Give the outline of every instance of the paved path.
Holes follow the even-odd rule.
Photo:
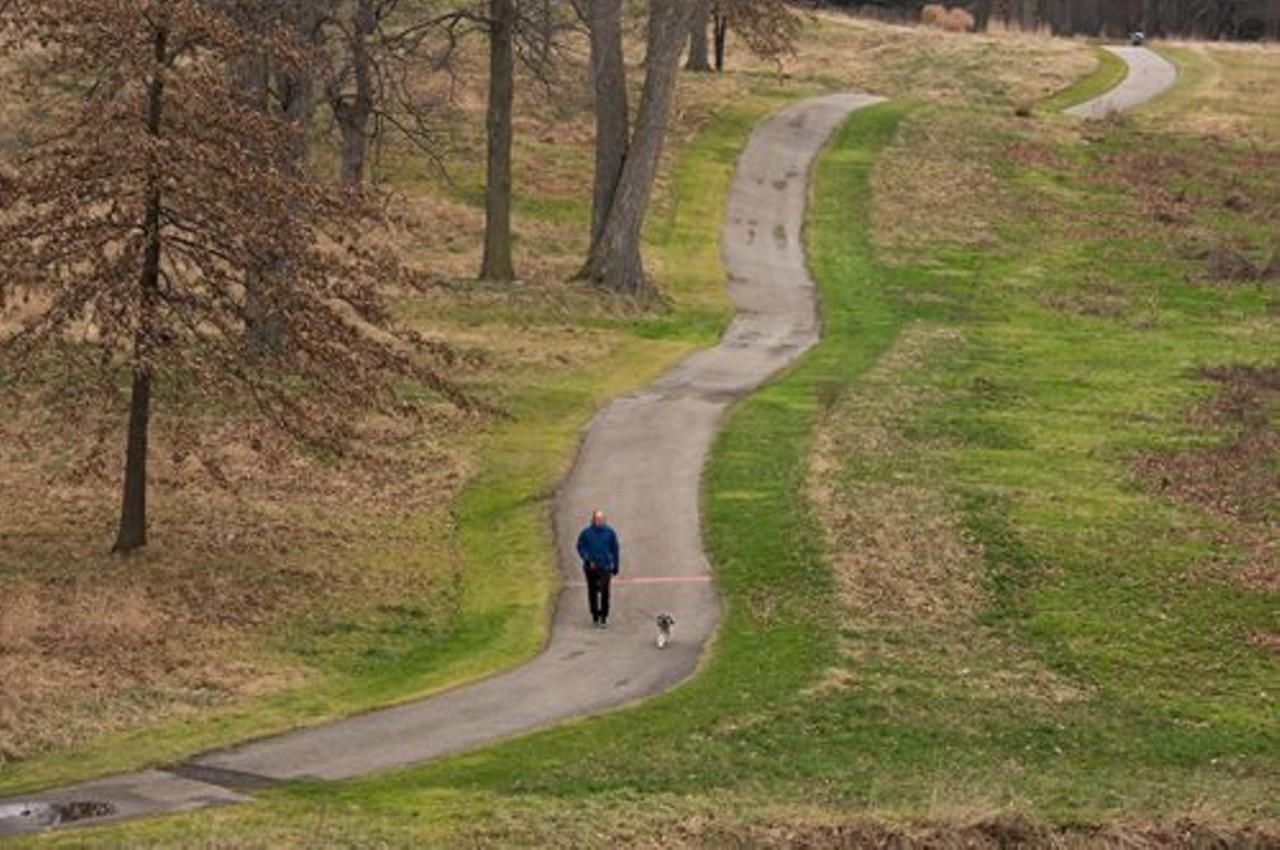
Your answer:
[[[87,800],[111,802],[119,816],[135,816],[237,801],[253,788],[302,777],[339,780],[410,765],[574,717],[603,711],[666,690],[692,674],[718,621],[719,603],[701,543],[698,499],[702,465],[726,408],[806,351],[819,337],[814,286],[807,275],[801,235],[812,160],[850,111],[876,101],[871,97],[843,94],[813,99],[787,108],[759,126],[741,157],[731,191],[724,240],[724,257],[737,314],[718,347],[694,354],[650,387],[614,401],[592,421],[574,467],[555,500],[555,534],[566,579],[546,651],[519,668],[431,698],[201,756],[174,768],[113,777],[22,799],[50,804]],[[608,631],[592,628],[573,544],[577,533],[594,507],[604,508],[623,539],[623,570]],[[663,651],[655,647],[653,617],[662,611],[676,619],[675,640]],[[0,833],[20,827],[24,819],[0,816]]]
[[[1099,97],[1066,110],[1067,114],[1088,119],[1103,119],[1114,113],[1124,112],[1153,99],[1173,86],[1177,78],[1177,70],[1171,63],[1146,47],[1106,47],[1109,51],[1121,58],[1129,67],[1128,75],[1117,87]]]

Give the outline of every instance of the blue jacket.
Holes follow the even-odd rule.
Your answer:
[[[617,534],[608,524],[597,526],[592,524],[584,528],[577,540],[577,553],[582,560],[584,569],[591,563],[614,574],[618,574],[620,567],[620,552]]]

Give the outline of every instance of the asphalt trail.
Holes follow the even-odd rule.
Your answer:
[[[1153,51],[1144,47],[1127,47],[1109,46],[1107,50],[1120,57],[1130,67],[1127,76],[1118,86],[1101,96],[1066,110],[1067,114],[1091,120],[1103,119],[1114,113],[1124,112],[1150,101],[1173,86],[1177,78],[1177,70],[1173,65]]]

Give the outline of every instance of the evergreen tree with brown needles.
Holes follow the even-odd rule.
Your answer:
[[[245,8],[267,0],[11,0],[0,4],[0,55],[24,70],[19,94],[30,104],[23,148],[11,158],[0,188],[0,311],[22,301],[25,316],[0,337],[0,380],[9,387],[40,387],[46,400],[128,413],[125,468],[116,551],[129,552],[147,543],[147,442],[154,401],[189,394],[228,407],[247,401],[271,422],[300,438],[339,448],[350,438],[356,417],[370,409],[398,404],[392,382],[407,379],[461,405],[470,401],[438,374],[412,334],[378,332],[390,324],[378,287],[404,274],[390,257],[371,248],[362,236],[378,213],[369,196],[314,180],[294,164],[300,123],[249,102],[231,70],[245,55],[265,55],[282,67],[301,61],[304,51],[287,31],[245,31]],[[268,350],[251,344],[247,329],[261,313],[270,314],[289,344]]]

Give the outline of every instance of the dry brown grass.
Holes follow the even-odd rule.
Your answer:
[[[941,4],[928,4],[921,8],[920,19],[923,24],[952,32],[968,32],[974,28],[975,20],[972,14],[962,7],[948,8]]]
[[[264,432],[256,450],[242,444],[244,422],[231,420],[204,428],[199,452],[168,432],[162,419],[153,446],[151,547],[124,560],[107,554],[117,501],[119,454],[107,451],[100,465],[83,470],[59,468],[59,459],[89,454],[91,446],[66,433],[49,434],[47,445],[35,445],[33,436],[54,427],[26,428],[23,442],[13,437],[22,423],[6,423],[1,461],[7,489],[0,517],[0,555],[6,591],[0,595],[0,762],[82,742],[106,733],[297,685],[310,675],[301,659],[285,662],[277,635],[287,622],[410,599],[428,610],[440,607],[453,565],[438,535],[445,527],[404,519],[443,511],[465,478],[465,456],[404,432],[403,426],[370,420],[363,443],[369,457],[342,462],[322,461],[273,444],[271,432]]]
[[[928,118],[908,118],[901,127],[902,143],[889,149],[877,164],[873,176],[873,189],[881,200],[875,208],[875,240],[889,258],[905,261],[908,255],[902,249],[942,243],[961,245],[990,245],[997,241],[993,229],[1012,204],[984,152],[985,140],[971,134],[972,122],[965,121],[955,111],[939,108],[929,110]]]
[[[1177,92],[1164,103],[1155,104],[1157,114],[1175,128],[1196,135],[1227,140],[1241,141],[1257,147],[1280,148],[1280,46],[1266,43],[1223,43],[1175,42],[1172,46],[1190,54],[1192,61],[1183,90]]]
[[[811,495],[833,550],[833,562],[845,607],[858,621],[893,621],[903,617],[933,621],[967,619],[982,603],[982,594],[976,581],[980,556],[959,526],[955,515],[938,492],[917,479],[853,479],[842,473],[847,464],[887,459],[907,445],[900,431],[905,419],[927,399],[924,392],[900,380],[921,366],[925,357],[938,348],[958,343],[958,336],[952,330],[916,325],[905,331],[895,345],[866,376],[862,389],[830,411],[817,437],[811,472]]]
[[[1008,850],[1012,848],[1048,848],[1052,850],[1164,850],[1168,848],[1272,848],[1280,839],[1280,822],[1262,819],[1244,826],[1209,810],[1198,810],[1180,818],[1152,819],[1129,818],[1098,822],[1087,817],[1055,822],[1031,817],[1017,809],[1017,802],[956,804],[933,800],[924,815],[910,816],[894,811],[869,815],[857,804],[834,807],[810,786],[807,790],[812,803],[789,803],[767,794],[713,789],[700,794],[598,795],[575,800],[514,798],[485,818],[473,820],[449,836],[449,842],[461,848],[518,847],[566,848],[597,844],[626,848],[787,848],[791,850],[890,848],[897,850]],[[955,776],[937,777],[938,798],[955,798]]]
[[[814,15],[817,26],[804,34],[805,43],[813,45],[811,51],[802,50],[792,65],[797,77],[835,78],[854,89],[942,104],[957,104],[973,99],[988,99],[1009,105],[1037,101],[1063,89],[1092,71],[1097,62],[1090,47],[1082,41],[1033,38],[1014,33],[960,34],[939,29],[874,23],[834,12],[819,12]],[[829,61],[835,55],[840,62]]]
[[[1280,825],[1265,822],[1246,827],[1218,825],[1211,820],[1187,818],[1174,822],[1127,822],[1062,826],[1036,821],[1019,814],[992,812],[915,823],[898,823],[868,819],[834,822],[827,816],[759,819],[743,825],[720,817],[687,822],[685,840],[663,841],[662,846],[744,846],[764,848],[849,848],[890,847],[905,850],[984,850],[988,848],[1036,847],[1058,850],[1149,850],[1192,847],[1271,847],[1280,841]]]

